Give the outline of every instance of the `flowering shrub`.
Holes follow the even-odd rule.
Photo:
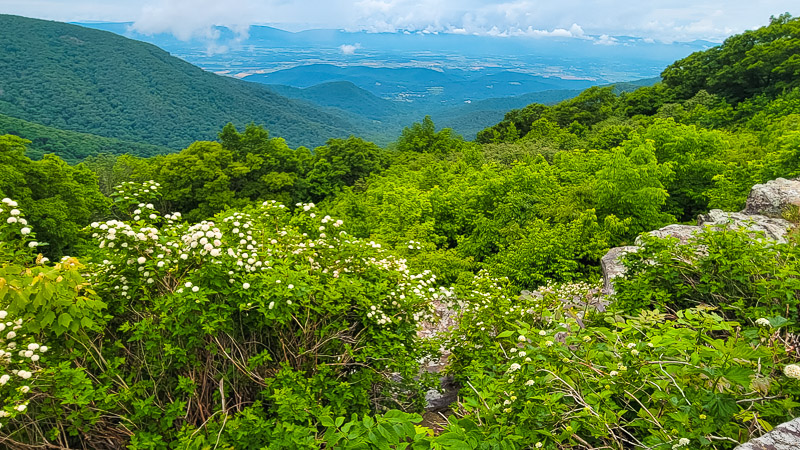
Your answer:
[[[29,418],[29,403],[33,397],[44,395],[41,389],[47,389],[49,374],[42,357],[51,349],[42,343],[41,336],[57,336],[71,328],[75,330],[88,324],[89,315],[83,315],[84,311],[90,311],[93,302],[84,296],[82,280],[77,270],[81,265],[69,257],[61,263],[49,266],[47,258],[34,253],[39,244],[35,240],[35,234],[15,201],[5,198],[0,201],[0,434],[7,436],[18,434],[25,424],[35,423],[35,419]]]
[[[575,314],[574,308],[564,306],[563,293],[575,294],[575,287],[548,287],[542,296],[524,296],[518,299],[504,293],[501,280],[486,280],[496,294],[463,293],[464,308],[459,330],[453,335],[453,373],[463,385],[460,412],[480,424],[482,436],[527,448],[731,448],[796,415],[800,371],[782,345],[787,336],[785,319],[770,319],[771,327],[741,329],[742,324],[724,319],[711,308],[684,309],[668,315],[652,309],[624,316],[618,312]]]
[[[11,420],[21,414],[25,414],[28,407],[28,400],[31,390],[31,386],[36,380],[35,375],[40,369],[40,360],[43,354],[48,351],[48,346],[37,343],[23,331],[23,319],[15,319],[4,310],[0,310],[0,329],[0,431]]]
[[[137,411],[123,429],[98,415],[80,416],[121,439],[132,430],[135,445],[153,445],[183,427],[193,433],[238,412],[310,426],[325,414],[361,413],[399,408],[417,408],[422,403],[418,364],[439,347],[416,339],[418,323],[431,319],[431,300],[441,295],[430,272],[412,273],[404,260],[392,256],[379,244],[349,237],[343,221],[317,214],[314,204],[297,204],[294,212],[274,201],[240,211],[227,211],[210,220],[192,224],[182,222],[180,214],[157,213],[158,185],[152,182],[120,185],[114,197],[118,211],[130,219],[91,223],[88,230],[97,245],[96,262],[89,267],[91,285],[113,314],[100,346],[91,346],[82,364],[100,384],[86,388],[85,394],[96,409]]]
[[[34,249],[40,244],[33,239],[34,235],[26,219],[20,210],[16,201],[8,198],[3,198],[0,202],[0,257],[5,261],[12,261],[18,258],[26,259],[32,251],[27,249]]]

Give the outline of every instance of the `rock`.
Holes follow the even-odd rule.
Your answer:
[[[784,209],[790,205],[796,205],[800,206],[800,180],[789,180],[782,178],[769,181],[764,184],[760,184],[753,186],[747,199],[745,208],[742,212],[746,214],[753,214],[764,215],[774,217],[780,217]]]
[[[712,210],[707,214],[698,215],[698,226],[675,224],[666,226],[658,230],[652,231],[647,234],[660,238],[673,237],[678,239],[681,244],[687,244],[691,238],[704,231],[704,226],[721,227],[729,229],[745,228],[754,231],[763,233],[765,237],[781,243],[787,242],[786,236],[793,225],[788,221],[780,218],[773,218],[762,215],[741,213],[727,212],[719,210]],[[642,242],[641,236],[635,240],[636,246],[632,246],[612,248],[601,260],[601,266],[604,278],[603,294],[609,296],[614,293],[613,278],[625,274],[625,269],[620,261],[620,257],[625,254],[637,250]]]
[[[733,450],[789,450],[800,449],[800,418],[781,424],[771,431],[763,435],[744,444],[738,446]]]
[[[440,379],[440,386],[439,390],[433,389],[428,390],[425,395],[426,402],[426,406],[425,410],[431,412],[446,411],[450,405],[457,401],[458,398],[459,388],[455,383],[452,376],[445,376]]]
[[[703,232],[702,227],[691,225],[672,224],[664,227],[658,230],[652,231],[647,234],[660,238],[673,237],[677,238],[681,244],[685,244],[695,235]],[[640,237],[635,240],[636,246],[641,245],[641,239]]]
[[[435,314],[439,320],[432,323],[428,322],[423,323],[417,334],[419,338],[432,338],[443,335],[457,327],[457,312],[450,308],[446,301],[436,299],[433,304]],[[459,388],[454,382],[452,376],[440,376],[440,388],[428,390],[425,395],[427,404],[426,411],[442,411],[447,409],[449,405],[457,400]],[[450,349],[442,347],[440,359],[426,363],[421,369],[422,371],[439,375],[446,366],[451,353]]]
[[[614,295],[613,278],[623,275],[626,269],[622,264],[620,259],[625,254],[638,251],[638,246],[624,246],[610,249],[601,260],[601,265],[603,276],[604,285],[602,291],[604,295],[609,296]]]
[[[753,231],[763,232],[766,238],[772,239],[780,243],[786,243],[785,237],[792,225],[789,221],[778,218],[773,218],[762,215],[752,215],[743,213],[729,212],[725,212],[721,210],[715,209],[706,214],[702,214],[698,216],[698,225],[703,226],[707,226],[724,227],[728,229],[746,228]]]

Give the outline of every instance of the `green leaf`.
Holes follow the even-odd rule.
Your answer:
[[[58,318],[58,323],[61,327],[66,328],[70,327],[69,326],[72,321],[72,317],[67,313],[62,313]]]
[[[322,425],[326,427],[335,427],[334,422],[330,416],[323,416],[319,418]]]
[[[704,407],[710,414],[720,420],[728,421],[738,409],[735,399],[731,395],[725,394],[715,394],[711,399]]]
[[[777,317],[770,318],[768,319],[772,328],[780,328],[780,327],[789,323],[789,320],[781,316],[777,316]]]
[[[43,328],[44,327],[48,326],[53,323],[56,317],[56,316],[55,312],[51,311],[47,311],[42,318],[40,324]]]
[[[744,367],[731,367],[724,370],[723,375],[725,378],[741,386],[745,387],[749,387],[751,378],[755,371]]]

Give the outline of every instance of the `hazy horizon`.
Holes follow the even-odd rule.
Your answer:
[[[292,32],[314,29],[378,32],[442,33],[489,36],[522,36],[534,38],[563,38],[586,39],[614,45],[613,36],[627,36],[668,43],[701,40],[720,42],[727,36],[768,24],[769,17],[796,9],[796,1],[772,0],[755,2],[710,0],[688,1],[625,2],[618,0],[601,0],[590,4],[576,0],[565,0],[557,3],[517,0],[495,3],[484,0],[440,0],[423,2],[414,0],[311,0],[304,2],[236,0],[221,3],[210,0],[152,0],[146,1],[122,0],[111,3],[94,0],[3,0],[0,13],[68,22],[132,22],[135,31],[142,34],[169,33],[181,40],[202,39],[212,41],[219,37],[213,27],[224,26],[246,39],[250,25],[269,26]]]

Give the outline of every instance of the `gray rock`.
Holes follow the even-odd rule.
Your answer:
[[[459,388],[455,383],[452,376],[445,376],[440,379],[440,386],[439,390],[433,389],[428,390],[425,394],[426,404],[425,410],[431,412],[444,411],[448,409],[450,405],[457,401],[458,398]]]
[[[652,231],[647,234],[660,238],[673,237],[678,239],[681,244],[686,244],[697,234],[704,232],[706,226],[731,229],[745,228],[757,232],[762,232],[766,238],[782,243],[787,242],[785,237],[793,225],[786,220],[753,214],[724,212],[720,210],[712,210],[707,214],[698,216],[698,226],[675,224],[666,226],[658,230]],[[620,260],[621,256],[632,251],[636,251],[642,243],[641,236],[635,240],[635,246],[613,248],[600,260],[604,278],[603,294],[609,296],[614,293],[613,278],[623,275],[626,271]]]
[[[723,227],[729,229],[745,228],[754,231],[763,232],[765,237],[781,243],[786,243],[785,237],[792,225],[789,221],[778,218],[773,218],[762,215],[752,215],[743,213],[727,212],[720,210],[712,210],[707,214],[702,214],[698,216],[698,225],[705,226]]]
[[[455,383],[452,376],[440,374],[447,365],[451,350],[442,346],[440,357],[434,361],[430,361],[422,367],[420,371],[431,373],[439,376],[439,389],[429,389],[425,394],[426,404],[426,411],[442,411],[447,409],[449,405],[457,400],[459,388]],[[450,307],[445,299],[433,300],[434,313],[438,320],[431,322],[425,322],[417,332],[418,337],[422,339],[440,337],[458,327],[458,313]]]
[[[693,237],[697,234],[703,232],[703,228],[698,226],[690,225],[673,224],[664,227],[658,230],[652,231],[647,234],[660,238],[673,237],[677,238],[681,244],[686,244]],[[635,241],[635,245],[641,245],[642,241],[639,236]]]
[[[784,209],[791,205],[800,205],[800,180],[789,180],[782,178],[769,181],[764,184],[760,184],[753,186],[747,199],[745,208],[742,212],[746,214],[756,214],[774,217],[780,217]]]
[[[800,417],[780,425],[776,427],[771,431],[763,435],[744,444],[738,446],[733,450],[793,450],[800,449]]]
[[[603,295],[610,296],[614,294],[613,279],[624,274],[626,269],[621,262],[621,257],[625,254],[638,251],[639,247],[635,246],[624,246],[610,249],[601,260],[601,265],[603,276],[604,285],[602,291]]]

